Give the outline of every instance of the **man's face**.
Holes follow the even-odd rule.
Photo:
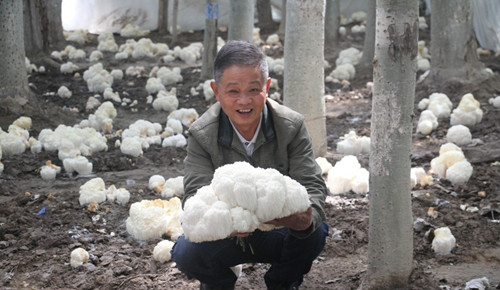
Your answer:
[[[234,125],[245,138],[251,139],[259,123],[260,117],[264,107],[270,84],[270,78],[264,81],[262,80],[260,71],[258,67],[234,65],[225,69],[219,83],[212,82],[211,86],[215,94],[217,101],[219,101],[223,110],[228,116]]]

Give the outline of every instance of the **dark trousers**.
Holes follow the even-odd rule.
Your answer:
[[[264,278],[268,288],[274,288],[280,286],[287,286],[295,282],[301,283],[304,275],[309,272],[313,261],[321,252],[325,244],[325,240],[328,235],[328,225],[323,222],[309,237],[302,239],[292,236],[288,228],[282,228],[269,231],[263,231],[257,230],[247,237],[242,239],[238,242],[238,238],[229,238],[210,242],[192,243],[183,236],[179,237],[172,251],[172,260],[176,262],[178,269],[189,277],[193,277],[206,284],[220,286],[233,286],[238,279],[229,267],[245,263],[270,263],[271,266]]]

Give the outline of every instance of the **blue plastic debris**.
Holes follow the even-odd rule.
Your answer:
[[[45,215],[46,209],[44,206],[37,214],[37,216]]]

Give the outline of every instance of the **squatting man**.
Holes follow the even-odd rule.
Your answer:
[[[187,154],[184,164],[185,168],[183,205],[201,187],[210,184],[215,170],[221,166],[239,161],[246,161],[255,167],[266,168],[273,168],[295,180],[305,187],[310,198],[311,206],[305,211],[265,222],[278,227],[271,231],[235,232],[227,238],[214,241],[195,243],[182,236],[177,241],[172,251],[172,258],[183,273],[200,281],[200,289],[234,289],[237,277],[230,267],[245,263],[267,263],[271,265],[264,277],[267,289],[297,289],[303,280],[303,276],[308,273],[314,260],[323,249],[328,231],[323,206],[327,191],[320,169],[315,160],[310,137],[305,126],[304,119],[302,115],[272,100],[267,98],[271,81],[265,54],[257,47],[245,41],[230,41],[218,51],[214,64],[214,80],[211,85],[217,101],[190,127],[187,148]]]

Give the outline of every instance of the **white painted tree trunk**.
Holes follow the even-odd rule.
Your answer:
[[[62,0],[43,0],[42,2],[46,15],[47,19],[46,23],[42,23],[42,33],[47,33],[45,44],[45,50],[50,52],[54,49],[60,44],[65,41],[63,33],[62,18],[61,19],[62,5]],[[43,29],[47,29],[45,32]]]
[[[439,83],[454,78],[458,78],[466,80],[471,76],[471,72],[482,67],[476,52],[477,46],[475,37],[473,33],[471,0],[456,0],[454,1],[431,1],[431,37],[430,50],[432,58],[431,61],[431,78],[434,83]]]
[[[340,14],[340,0],[326,0],[325,17],[325,46],[332,48],[337,48],[339,40]]]
[[[299,112],[305,116],[307,128],[312,138],[314,151],[316,156],[324,156],[326,152],[326,134],[324,92],[324,24],[325,1],[295,0],[287,0],[287,7],[284,58],[285,63],[283,96],[285,105]]]
[[[24,38],[25,52],[28,57],[37,56],[42,53],[49,53],[60,48],[66,43],[63,35],[63,31],[61,15],[61,10],[62,0],[44,0],[34,1],[24,0],[24,23],[23,27],[24,31]]]
[[[272,16],[271,0],[257,0],[257,8],[258,26],[261,30],[262,32],[262,29],[268,29],[273,27],[274,23]]]
[[[15,0],[2,0],[0,3],[0,17],[1,21],[0,30],[0,93],[0,98],[8,96],[14,97],[16,94],[25,97],[28,91],[28,87],[27,74],[25,66],[25,52],[23,26],[23,1]]]
[[[397,289],[406,287],[412,270],[413,248],[413,238],[410,178],[410,156],[412,140],[412,117],[414,105],[418,32],[418,0],[393,1],[389,0],[377,0],[376,23],[375,58],[373,72],[374,86],[371,123],[371,143],[369,163],[370,171],[370,205],[368,269],[363,285],[363,289]]]
[[[158,11],[158,30],[160,34],[164,34],[168,33],[168,10],[169,0],[159,0],[158,2],[159,6]]]
[[[178,32],[177,26],[178,14],[179,0],[173,0],[172,22],[172,35],[171,46],[175,46],[177,42]]]
[[[282,0],[281,11],[281,21],[278,29],[278,33],[281,39],[283,40],[285,35],[286,21],[286,6],[287,0]]]
[[[253,44],[254,13],[255,15],[255,0],[245,0],[243,1],[230,1],[229,27],[228,32],[228,40],[245,40]]]
[[[43,40],[41,30],[40,2],[35,1],[23,0],[24,15],[23,27],[24,37],[25,52],[28,57],[34,54],[43,50]]]
[[[375,29],[376,7],[376,1],[370,0],[367,5],[367,16],[365,34],[363,49],[363,55],[360,61],[360,64],[371,68],[374,56],[375,46]]]
[[[217,51],[217,33],[218,11],[218,4],[216,0],[206,0],[205,13],[205,20],[204,41],[203,43],[204,47],[202,61],[201,80],[208,80],[213,78],[214,61]]]

